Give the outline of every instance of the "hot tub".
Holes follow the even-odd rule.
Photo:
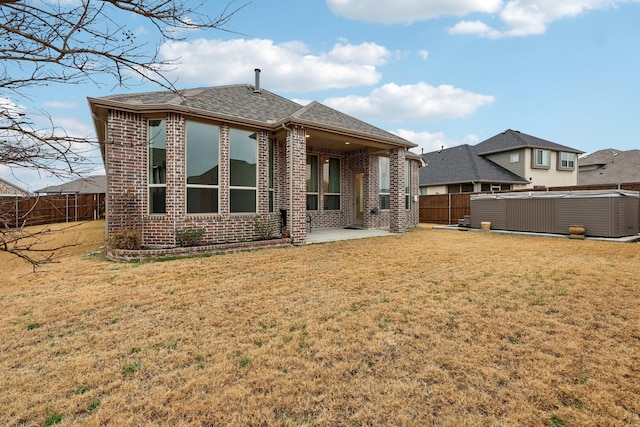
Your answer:
[[[637,235],[640,231],[640,193],[636,191],[620,190],[585,190],[581,191],[541,191],[481,194],[471,195],[471,227],[480,228],[482,222],[491,222],[491,229],[560,234],[569,234],[569,226],[576,224],[585,226],[585,236],[602,237],[620,237]]]

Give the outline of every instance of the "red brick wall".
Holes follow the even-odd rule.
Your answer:
[[[169,113],[164,117],[167,121],[166,215],[148,214],[148,155],[147,118],[140,114],[111,110],[109,114],[105,162],[108,176],[108,237],[121,228],[137,228],[142,232],[144,246],[172,247],[176,245],[176,231],[189,227],[206,228],[203,242],[211,244],[254,240],[260,238],[255,226],[257,221],[269,221],[277,234],[280,230],[280,208],[288,211],[287,224],[293,244],[305,243],[307,230],[306,191],[306,152],[318,155],[320,166],[326,157],[337,157],[341,159],[341,211],[322,211],[322,167],[320,167],[320,210],[309,213],[313,228],[343,227],[351,224],[353,204],[354,170],[364,170],[365,206],[364,227],[388,227],[395,232],[403,232],[407,226],[418,225],[418,204],[411,202],[409,211],[404,210],[404,172],[397,176],[393,173],[395,166],[404,171],[404,149],[391,150],[392,209],[373,214],[371,210],[378,205],[378,156],[370,154],[366,149],[348,153],[307,147],[305,130],[301,127],[293,127],[287,141],[276,141],[274,156],[274,213],[269,213],[269,182],[268,155],[271,133],[266,130],[258,130],[258,212],[254,214],[230,214],[228,197],[229,185],[229,125],[220,123],[219,210],[217,214],[186,214],[185,118],[181,114]],[[418,194],[418,162],[411,162],[412,194]],[[291,202],[289,187],[290,171],[293,177],[293,199]],[[287,166],[287,159],[294,165],[291,171]]]

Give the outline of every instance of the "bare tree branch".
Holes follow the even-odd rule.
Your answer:
[[[225,28],[234,14],[249,3],[237,4],[232,0],[224,5],[219,15],[212,17],[200,12],[205,1],[173,0],[79,0],[71,2],[52,0],[32,1],[0,0],[0,165],[32,169],[48,175],[65,176],[82,173],[87,166],[86,153],[96,141],[84,136],[73,136],[54,123],[47,111],[30,109],[19,104],[28,100],[29,89],[56,84],[62,85],[89,82],[99,85],[99,77],[109,77],[115,86],[123,86],[131,81],[148,81],[178,93],[173,84],[164,74],[179,58],[160,60],[158,48],[161,44],[169,40],[181,40],[185,30],[229,30]],[[9,252],[37,266],[50,260],[50,256],[35,261],[29,254],[36,251],[38,238],[49,233],[29,234],[24,228],[10,229],[3,227],[0,231],[0,251]],[[126,15],[136,15],[155,29],[158,42],[155,47],[139,41],[134,30],[123,23]]]

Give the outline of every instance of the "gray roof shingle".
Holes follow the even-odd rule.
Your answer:
[[[611,184],[640,182],[640,150],[636,149],[633,150],[623,151],[612,149],[604,149],[579,157],[578,162],[578,185]]]
[[[324,125],[331,128],[348,129],[363,134],[369,135],[380,138],[395,140],[401,143],[409,142],[404,139],[353,117],[314,101],[295,112],[292,117],[311,123],[318,125]]]
[[[465,144],[459,146],[425,154],[422,156],[426,166],[420,168],[420,185],[437,185],[453,183],[474,182],[527,183],[527,180],[503,168],[478,154],[476,147]]]
[[[253,85],[229,85],[227,86],[209,87],[181,90],[179,95],[171,91],[151,92],[108,96],[95,99],[90,99],[90,103],[98,102],[115,103],[127,106],[134,110],[155,109],[173,107],[183,110],[194,110],[213,117],[236,118],[240,121],[259,123],[267,128],[276,126],[280,123],[299,122],[309,126],[316,126],[336,132],[354,133],[408,147],[415,147],[416,145],[405,139],[314,101],[304,106],[263,89],[256,93]]]
[[[102,175],[100,176],[95,176],[77,179],[73,181],[65,183],[59,185],[49,186],[35,191],[35,193],[60,194],[93,194],[106,193],[106,176]]]
[[[539,138],[514,130],[509,129],[488,139],[474,146],[476,148],[479,155],[484,155],[521,148],[537,148],[574,153],[582,153],[582,151]]]
[[[149,107],[174,106],[216,113],[239,118],[266,123],[280,121],[291,115],[303,106],[299,104],[265,90],[255,93],[252,85],[229,85],[228,86],[208,87],[181,90],[179,95],[171,91],[152,92],[107,96],[99,99],[127,104],[134,106]]]

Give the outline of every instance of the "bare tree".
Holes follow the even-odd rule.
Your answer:
[[[84,0],[70,1],[48,0],[30,1],[0,0],[0,165],[34,169],[47,174],[66,175],[81,173],[90,144],[96,142],[88,138],[73,136],[57,125],[45,110],[24,108],[21,103],[30,101],[29,91],[42,86],[92,82],[96,84],[106,75],[114,86],[123,86],[132,81],[151,81],[166,89],[175,91],[174,82],[167,79],[164,73],[180,59],[164,60],[159,57],[158,47],[163,42],[181,40],[185,31],[214,29],[228,31],[225,27],[233,15],[247,4],[235,5],[232,0],[222,6],[219,16],[211,17],[200,12],[204,1],[192,5],[188,0]],[[125,14],[135,15],[152,26],[158,38],[158,45],[152,46],[138,41],[133,29],[117,19]],[[0,251],[12,252],[33,264],[39,262],[28,255],[30,247],[13,243],[14,251],[7,251],[8,243],[20,242],[19,235],[0,233]]]

